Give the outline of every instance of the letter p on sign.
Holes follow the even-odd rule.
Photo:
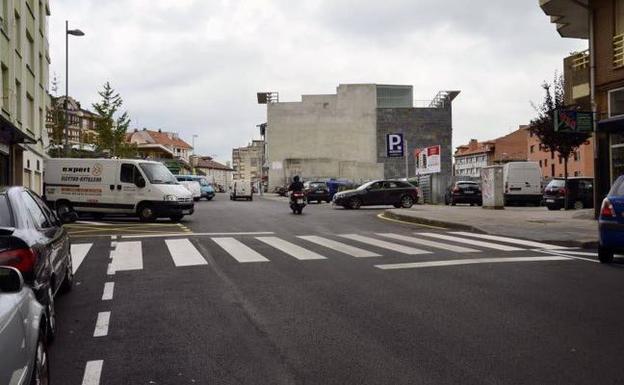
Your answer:
[[[387,134],[387,157],[404,157],[404,147],[403,134],[399,133],[397,134]]]

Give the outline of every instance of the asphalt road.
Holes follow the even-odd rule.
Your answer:
[[[77,282],[73,291],[57,300],[59,334],[50,351],[53,384],[530,384],[624,384],[624,335],[621,324],[624,319],[624,264],[600,265],[588,251],[552,248],[509,239],[501,240],[387,221],[377,217],[381,209],[341,210],[326,204],[306,206],[301,217],[290,213],[285,200],[256,199],[252,202],[232,202],[219,195],[215,201],[196,203],[196,213],[183,223],[191,232],[165,234],[122,230],[111,237],[77,238],[73,247]]]

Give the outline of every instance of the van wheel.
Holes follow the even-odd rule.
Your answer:
[[[171,221],[175,222],[179,222],[184,216],[183,214],[176,214],[178,215],[174,215],[170,216]]]
[[[611,250],[601,247],[599,247],[598,253],[599,261],[602,263],[610,263],[612,262],[614,258],[614,254]]]
[[[155,220],[155,218],[153,210],[150,205],[145,204],[140,206],[137,213],[140,220],[140,221],[145,222],[150,222]]]

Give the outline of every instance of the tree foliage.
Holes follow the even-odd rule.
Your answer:
[[[132,156],[136,154],[136,150],[134,146],[126,142],[126,133],[130,123],[130,117],[126,111],[122,112],[120,110],[123,105],[123,100],[120,95],[112,87],[108,81],[98,93],[101,98],[100,102],[92,105],[98,116],[95,123],[95,129],[98,134],[97,147],[99,151],[109,151],[111,156],[124,157]]]

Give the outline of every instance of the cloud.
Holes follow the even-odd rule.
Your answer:
[[[301,94],[332,93],[339,83],[362,82],[414,84],[416,99],[431,99],[439,89],[459,89],[463,91],[454,104],[454,144],[458,145],[473,137],[484,139],[497,137],[530,120],[534,113],[528,101],[541,99],[540,81],[551,78],[568,52],[585,47],[587,42],[561,39],[536,3],[515,1],[466,1],[404,0],[304,0],[300,1],[168,0],[57,0],[52,3],[50,34],[52,69],[61,81],[64,73],[64,19],[70,20],[70,28],[81,28],[87,36],[70,39],[70,93],[87,106],[97,100],[97,90],[107,80],[122,94],[135,126],[177,131],[190,142],[193,134],[200,135],[196,140],[197,153],[215,154],[224,161],[231,157],[231,148],[247,144],[258,132],[255,125],[266,120],[265,109],[255,103],[256,91],[279,91],[281,100],[299,100]]]

